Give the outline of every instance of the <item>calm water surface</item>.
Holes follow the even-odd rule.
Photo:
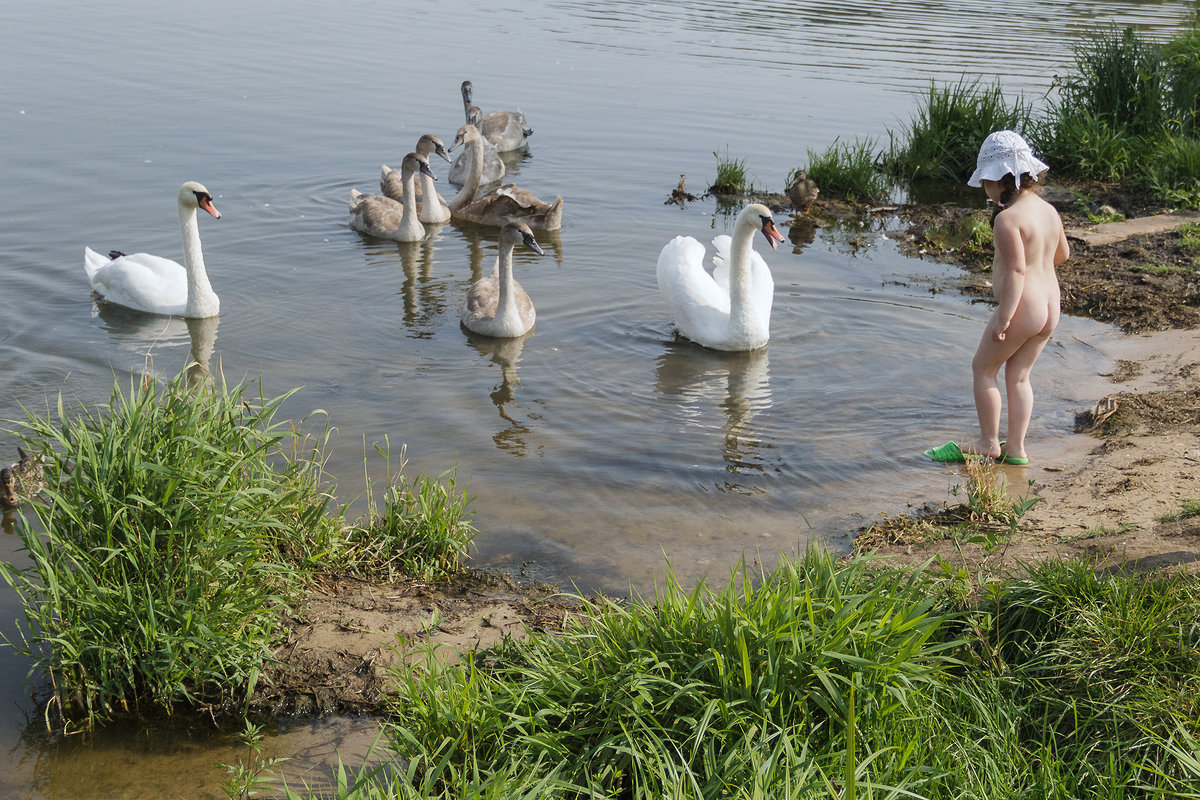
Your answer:
[[[648,587],[668,560],[685,580],[722,575],[743,551],[768,563],[815,537],[842,548],[858,524],[913,499],[942,499],[956,476],[926,463],[919,451],[974,427],[967,371],[988,307],[928,289],[945,268],[904,259],[882,233],[895,220],[820,229],[778,218],[790,242],[768,257],[777,283],[771,345],[759,353],[720,355],[674,341],[653,277],[657,252],[676,233],[709,240],[732,221],[706,200],[682,209],[662,203],[682,173],[697,194],[715,176],[715,150],[744,160],[755,185],[780,191],[789,170],[839,139],[883,137],[909,120],[927,86],[977,74],[1040,103],[1055,75],[1069,67],[1076,34],[1116,21],[1165,38],[1181,28],[1189,2],[915,3],[791,2],[742,15],[717,2],[462,3],[427,5],[218,2],[179,8],[141,2],[105,6],[53,1],[1,4],[7,56],[0,65],[0,141],[7,173],[0,187],[0,420],[63,396],[88,405],[108,399],[112,384],[149,367],[166,377],[184,367],[194,347],[231,378],[259,378],[270,395],[303,385],[287,410],[298,417],[321,407],[337,430],[330,467],[346,500],[362,489],[365,448],[388,437],[396,454],[405,445],[411,473],[456,468],[476,501],[480,564],[615,592]],[[495,231],[446,225],[413,246],[368,240],[347,227],[350,188],[374,191],[381,162],[395,166],[423,132],[451,139],[462,118],[458,84],[469,77],[484,111],[521,106],[535,131],[528,151],[509,159],[509,176],[546,199],[566,197],[563,231],[538,235],[548,255],[517,254],[518,275],[538,306],[538,326],[526,339],[498,343],[465,335],[455,313],[460,297],[496,255]],[[83,743],[47,741],[24,685],[25,661],[0,651],[0,798],[216,797],[221,771],[211,763],[238,757],[229,745],[156,733],[117,731]],[[174,193],[189,178],[207,183],[224,218],[201,220],[205,256],[223,314],[205,325],[96,307],[81,269],[83,246],[180,255]],[[1102,325],[1068,318],[1043,360],[1032,446],[1034,457],[1052,458],[1116,336]],[[366,720],[298,724],[270,740],[272,752],[297,756],[295,770],[318,769],[335,747],[361,753],[373,727]],[[0,592],[0,624],[9,632],[19,611],[9,591]],[[21,561],[14,535],[2,536],[0,558]],[[15,457],[15,440],[0,433],[0,461]]]

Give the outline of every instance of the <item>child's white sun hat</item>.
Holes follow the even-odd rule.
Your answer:
[[[1013,174],[1019,189],[1022,174],[1028,173],[1035,182],[1048,170],[1048,166],[1035,157],[1030,147],[1023,137],[1011,130],[1001,130],[989,134],[981,146],[977,159],[977,167],[968,181],[968,186],[981,187],[981,180],[999,181],[1007,174]]]

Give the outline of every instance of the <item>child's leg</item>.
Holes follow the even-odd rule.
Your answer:
[[[1001,454],[999,429],[1002,405],[1002,398],[997,379],[998,371],[1019,347],[1007,339],[1003,342],[994,342],[985,332],[972,362],[973,390],[980,430],[980,438],[971,451],[995,457]]]
[[[1008,406],[1008,427],[1005,453],[1017,457],[1027,457],[1025,446],[1025,439],[1031,419],[1033,406],[1033,393],[1030,375],[1034,364],[1050,338],[1050,331],[1046,331],[1028,339],[1005,364],[1005,377]]]

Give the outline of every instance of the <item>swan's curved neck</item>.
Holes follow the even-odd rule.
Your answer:
[[[403,193],[402,212],[400,229],[404,231],[411,231],[421,226],[418,217],[415,189],[415,175],[409,168],[404,168],[402,172]],[[430,201],[430,195],[425,195],[426,202]]]
[[[470,162],[464,182],[459,191],[447,205],[452,212],[457,212],[471,203],[474,199],[481,182],[483,165],[483,147],[482,138],[475,137],[467,144],[469,148],[468,155]]]
[[[730,305],[730,325],[734,328],[744,327],[751,317],[756,315],[756,310],[751,302],[752,282],[752,274],[750,262],[753,238],[756,230],[754,224],[742,224],[737,226],[732,237],[730,252],[729,281]]]
[[[511,242],[502,242],[498,259],[498,302],[495,316],[497,320],[511,321],[515,324],[519,324],[519,312],[513,287],[514,282],[512,262],[515,244]]]
[[[179,215],[184,256],[184,264],[187,277],[187,299],[184,316],[191,317],[200,317],[215,316],[219,310],[219,299],[212,288],[207,275],[202,252],[196,209],[179,205]]]

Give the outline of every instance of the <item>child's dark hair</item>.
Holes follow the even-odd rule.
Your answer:
[[[1007,173],[998,182],[1001,186],[1001,194],[991,218],[991,224],[993,228],[996,216],[1012,202],[1020,191],[1032,191],[1037,192],[1039,185],[1034,177],[1029,173],[1022,173],[1021,182],[1022,189],[1018,189],[1015,178],[1011,173]]]

